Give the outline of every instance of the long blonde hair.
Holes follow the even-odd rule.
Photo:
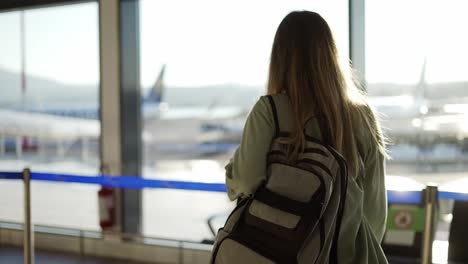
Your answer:
[[[340,66],[336,45],[327,22],[317,13],[306,11],[289,13],[282,21],[277,30],[272,48],[268,84],[268,94],[286,93],[290,99],[294,116],[294,130],[289,141],[291,148],[292,157],[296,157],[304,149],[305,141],[303,132],[305,124],[304,123],[311,113],[318,117],[322,120],[320,129],[330,141],[329,143],[342,154],[347,161],[350,175],[356,175],[361,168],[360,155],[360,147],[356,131],[364,129],[369,131],[371,139],[381,153],[385,155],[385,146],[384,139],[373,112],[366,102],[361,90],[357,88],[356,82],[344,73]]]

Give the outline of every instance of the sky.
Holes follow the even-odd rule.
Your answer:
[[[439,82],[468,81],[468,35],[465,30],[468,25],[468,17],[465,12],[468,8],[468,1],[464,0],[379,0],[366,1],[366,73],[368,82],[389,82],[416,83],[419,79],[424,59],[427,59],[426,81],[430,83]]]
[[[143,0],[141,6],[142,66],[143,70],[142,81],[147,85],[154,81],[154,77],[161,64],[167,63],[167,81],[175,85],[192,86],[207,84],[218,84],[227,82],[261,86],[266,82],[270,51],[276,29],[285,15],[294,10],[311,10],[319,12],[328,21],[336,36],[340,50],[347,58],[348,54],[348,21],[347,0],[319,1],[304,0],[284,1],[258,0],[218,1],[208,0],[194,1],[176,0],[164,2],[159,1]]]
[[[155,80],[162,65],[167,65],[165,82],[169,85],[186,87],[230,83],[252,86],[263,86],[266,81],[270,49],[275,31],[282,18],[291,11],[305,9],[319,12],[328,21],[336,39],[342,60],[346,61],[348,54],[348,0],[299,0],[287,1],[261,0],[253,1],[179,0],[165,1],[141,0],[140,12],[141,38],[141,82],[144,87],[150,86]],[[428,61],[426,78],[428,82],[468,81],[467,69],[468,55],[468,35],[463,33],[468,22],[468,18],[463,12],[468,9],[468,1],[460,0],[393,0],[374,0],[366,2],[366,77],[368,82],[416,83],[419,78],[424,58]],[[66,83],[91,84],[99,82],[98,7],[96,2],[30,10],[24,12],[26,45],[26,73]],[[0,32],[1,38],[0,47],[0,67],[12,71],[20,72],[20,11],[0,13]]]
[[[67,83],[87,84],[96,83],[99,79],[98,12],[97,3],[87,3],[83,4],[29,10],[24,12],[25,26],[26,73]],[[0,33],[2,41],[0,43],[0,67],[13,71],[20,72],[21,67],[20,30],[20,11],[0,13]]]

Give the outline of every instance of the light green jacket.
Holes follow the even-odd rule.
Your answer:
[[[341,228],[338,252],[339,256],[339,264],[351,263],[356,264],[373,264],[388,263],[380,245],[385,231],[387,210],[386,192],[384,178],[385,178],[384,157],[370,139],[370,135],[361,129],[357,132],[364,154],[362,158],[365,169],[360,175],[349,175],[348,186],[345,208]],[[274,136],[275,130],[274,118],[267,98],[262,96],[253,108],[246,121],[240,146],[236,151],[231,161],[226,167],[226,183],[229,197],[232,201],[241,196],[247,196],[252,194],[260,183],[266,178],[266,161],[271,142]],[[314,124],[306,131],[311,135],[321,139],[320,130],[316,120],[311,120]],[[278,94],[272,96],[287,96],[284,94]]]

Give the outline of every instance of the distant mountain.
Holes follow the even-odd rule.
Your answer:
[[[426,98],[434,100],[443,99],[454,99],[462,97],[468,97],[468,81],[464,82],[457,82],[435,83],[425,83],[424,90],[424,94]],[[392,96],[406,94],[414,94],[418,88],[418,84],[403,84],[381,83],[368,83],[367,86],[368,96]]]
[[[164,89],[163,100],[173,106],[204,106],[209,107],[238,106],[246,108],[250,108],[258,98],[264,92],[264,88],[260,86],[247,86],[239,84],[226,84],[192,87],[178,87],[169,85]],[[64,106],[82,107],[83,106],[94,106],[98,105],[99,97],[99,84],[77,85],[62,83],[57,81],[29,75],[27,79],[26,103],[31,107]],[[21,88],[21,77],[19,73],[15,73],[4,69],[0,69],[0,107],[18,107],[22,105]],[[468,82],[454,82],[450,83],[444,83],[426,84],[424,95],[430,99],[447,99],[461,97],[468,97]],[[418,85],[383,83],[367,83],[369,96],[388,96],[414,93]],[[150,87],[141,90],[143,95],[147,93]]]
[[[453,98],[468,97],[468,81],[464,81],[466,82],[457,82],[443,83],[439,83],[429,84],[429,89],[428,89],[426,94],[428,98],[433,99],[446,99]]]
[[[261,94],[263,88],[251,86],[244,86],[237,84],[222,84],[216,85],[193,87],[172,87],[169,85],[164,89],[163,100],[173,106],[209,106],[213,107],[228,106],[233,106],[250,107]],[[63,83],[48,79],[29,75],[27,79],[26,101],[31,107],[60,106],[66,105],[75,107],[84,106],[97,105],[99,98],[99,84],[81,85],[75,85]],[[21,93],[21,78],[20,74],[0,69],[0,107],[16,107],[20,106],[22,102]],[[144,96],[150,88],[149,86],[141,91]]]
[[[25,102],[31,106],[35,107],[40,106],[45,106],[58,103],[63,104],[80,104],[93,105],[97,104],[99,96],[98,84],[80,85],[73,85],[62,83],[52,80],[34,76],[28,75],[26,79],[26,91]],[[22,102],[21,87],[21,74],[12,72],[0,68],[0,106],[5,107],[14,106],[20,106]]]
[[[369,96],[393,96],[412,93],[415,91],[416,85],[399,84],[385,83],[368,83],[366,87],[367,87],[367,92]]]
[[[232,106],[251,107],[263,92],[262,87],[248,86],[243,86],[239,84],[219,84],[221,85],[216,85],[192,87],[175,87],[168,86],[163,96],[164,100],[171,105],[180,106],[209,106],[213,107]]]

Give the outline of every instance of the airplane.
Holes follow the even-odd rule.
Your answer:
[[[390,149],[397,161],[412,162],[423,160],[430,164],[445,163],[457,163],[468,161],[468,93],[466,93],[468,82],[440,83],[429,84],[426,80],[427,59],[425,59],[422,68],[419,80],[416,85],[409,85],[378,83],[368,84],[369,93],[368,98],[370,105],[374,107],[380,117],[380,122],[385,133],[391,142]]]
[[[468,162],[468,92],[468,82],[438,83],[429,84],[426,80],[427,58],[425,58],[422,67],[419,80],[415,85],[409,84],[408,85],[387,83],[371,83],[367,84],[368,93],[367,98],[368,102],[377,111],[384,133],[390,140],[389,148],[393,158],[391,162],[399,162],[418,163],[422,159],[431,164],[446,163],[461,163]],[[245,118],[235,122],[219,122],[211,124],[205,124],[204,129],[224,131],[224,140],[229,141],[240,141]]]
[[[397,149],[401,145],[411,145],[418,149],[412,152],[417,152],[422,149],[427,152],[435,148],[436,152],[442,153],[444,148],[437,145],[454,145],[458,147],[462,155],[468,152],[468,91],[468,82],[438,83],[429,84],[426,80],[427,58],[425,58],[422,67],[419,80],[416,84],[367,83],[367,99],[369,103],[377,112],[384,131],[391,143],[390,147],[396,150],[404,153],[404,149]],[[225,131],[225,138],[240,141],[244,118],[242,122],[232,123],[221,122],[205,125],[205,129],[216,129]]]
[[[49,107],[30,107],[22,105],[14,108],[16,110],[22,112],[45,114],[49,115],[83,119],[98,120],[99,118],[99,108],[96,106],[83,106]],[[146,96],[142,97],[142,113],[144,117],[150,113],[157,112],[159,107],[162,103],[163,87],[163,81],[165,69],[165,65],[163,65],[155,83]]]
[[[468,87],[468,83],[442,84],[427,84],[426,79],[426,67],[427,61],[425,58],[419,81],[416,85],[407,85],[376,83],[368,84],[369,95],[368,99],[370,103],[383,117],[381,122],[386,133],[396,145],[400,143],[415,145],[420,148],[430,146],[439,143],[459,143],[463,146],[467,146],[468,130],[467,114],[468,110],[468,98],[442,98],[436,93],[440,90],[449,90],[454,93],[463,91],[463,87]],[[212,103],[207,107],[171,107],[163,99],[165,87],[164,83],[165,65],[163,65],[155,83],[146,96],[142,98],[142,114],[145,121],[143,135],[145,143],[152,144],[154,151],[175,152],[182,156],[186,151],[206,155],[229,151],[239,144],[243,126],[248,112],[247,108],[231,107],[216,108],[216,104]],[[17,132],[7,131],[6,127],[14,128],[22,135],[30,135],[32,131],[47,131],[39,135],[31,135],[31,138],[46,135],[52,135],[57,130],[54,125],[69,124],[70,131],[60,133],[60,137],[66,136],[77,138],[76,131],[88,138],[97,138],[99,134],[98,107],[58,108],[15,108],[13,113],[0,110],[0,116],[5,115],[21,116],[21,122],[16,118],[13,123],[5,124],[7,118],[1,118],[0,125],[0,133],[17,136]],[[36,149],[26,144],[35,140],[23,140],[24,149]],[[39,128],[30,126],[37,123],[36,119],[43,121]],[[254,98],[256,90],[252,89],[250,97]],[[186,132],[185,136],[173,131],[182,131]],[[49,127],[53,131],[48,131],[45,127]],[[19,144],[9,144],[15,147]],[[192,149],[186,149],[189,144]],[[463,147],[464,152],[467,147]]]
[[[395,160],[413,162],[423,158],[431,162],[459,162],[468,161],[468,92],[468,82],[440,83],[429,84],[426,80],[427,58],[425,58],[422,67],[419,80],[416,84],[367,83],[367,101],[377,111],[383,131],[391,143],[389,147]],[[224,131],[224,141],[240,141],[246,114],[239,122],[219,122],[211,124],[205,124],[204,129]]]
[[[155,82],[146,96],[142,98],[141,103],[142,115],[144,120],[142,138],[147,148],[147,154],[153,157],[164,158],[175,157],[179,158],[221,154],[232,150],[239,143],[233,142],[225,142],[223,138],[226,131],[211,127],[207,123],[214,124],[226,121],[243,115],[246,110],[236,107],[225,107],[218,109],[213,103],[209,108],[203,107],[170,107],[163,97],[165,88],[164,77],[167,66],[163,65]],[[81,145],[97,144],[100,133],[99,114],[99,107],[25,107],[21,106],[8,109],[0,109],[0,155],[8,151],[14,151],[20,154],[24,152],[34,152],[46,146],[40,142],[49,139],[59,142],[72,142],[81,141]]]

